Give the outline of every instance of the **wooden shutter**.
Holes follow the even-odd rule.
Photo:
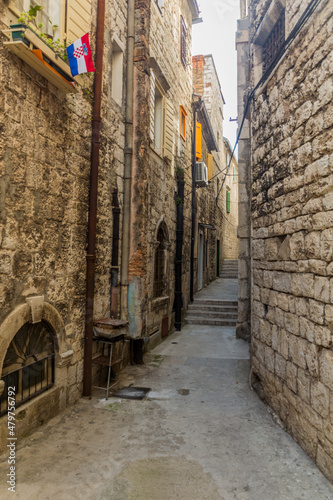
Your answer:
[[[66,24],[65,28],[66,32],[66,40],[68,45],[72,43],[81,37],[86,33],[90,31],[91,27],[91,0],[67,0],[67,9]]]
[[[208,180],[211,180],[213,176],[213,158],[212,154],[207,153],[207,162],[208,176]]]
[[[202,126],[201,124],[197,122],[196,125],[196,158],[197,160],[201,159],[202,155]]]
[[[226,209],[227,213],[230,213],[230,192],[228,191],[226,191]]]
[[[164,97],[164,126],[163,149],[163,156],[167,158],[172,161],[174,152],[174,112],[172,104],[170,100]]]
[[[151,70],[150,81],[150,137],[153,143],[155,142],[155,76],[153,70]]]

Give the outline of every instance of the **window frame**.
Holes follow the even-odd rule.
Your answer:
[[[15,398],[17,407],[33,399],[43,392],[48,390],[55,384],[55,369],[56,337],[55,332],[45,320],[37,323],[26,323],[17,331],[10,344],[5,355],[1,378],[5,381],[6,387],[0,399],[0,415],[4,415],[7,411],[8,405],[8,399],[6,396],[8,392],[8,388],[14,384],[16,391]],[[43,351],[39,352],[35,350],[43,335],[44,339],[48,338],[48,345],[42,344]],[[16,352],[16,361],[13,361],[6,366],[6,359]],[[34,383],[29,379],[34,375]],[[38,358],[39,354],[44,356]],[[10,371],[11,366],[15,367]],[[45,353],[45,349],[50,351]],[[33,363],[30,359],[34,359]]]
[[[180,16],[180,59],[183,66],[186,71],[187,67],[187,35],[188,29],[185,21],[183,16],[181,14]]]

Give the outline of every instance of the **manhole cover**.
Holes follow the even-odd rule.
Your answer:
[[[112,397],[122,398],[123,399],[127,399],[142,400],[151,389],[150,388],[136,387],[126,387],[112,393]]]

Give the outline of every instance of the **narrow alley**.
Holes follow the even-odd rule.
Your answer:
[[[145,364],[127,367],[121,374],[121,385],[151,388],[144,400],[135,400],[115,398],[101,399],[94,393],[92,400],[82,399],[73,407],[68,408],[21,443],[17,451],[17,468],[18,472],[16,494],[2,490],[1,498],[35,499],[148,500],[330,500],[333,494],[333,487],[301,449],[274,421],[274,417],[249,386],[249,362],[248,343],[235,338],[235,326],[188,324],[145,356]],[[237,280],[218,279],[197,295],[211,301],[218,295],[230,299],[237,298]],[[7,460],[3,457],[1,465],[2,484],[6,484]]]

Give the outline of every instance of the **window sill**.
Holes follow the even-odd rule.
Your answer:
[[[170,297],[168,296],[164,296],[166,297],[159,297],[152,300],[152,307],[155,308],[170,304],[169,303]]]
[[[11,29],[2,31],[9,40],[8,42],[4,42],[4,46],[20,58],[64,93],[78,93],[77,84],[82,85],[84,80],[78,76],[72,78],[69,65],[64,61],[31,29],[22,27],[22,28]],[[42,53],[43,57],[43,61],[38,58],[32,50],[39,49]],[[22,40],[13,38],[13,33],[22,33]]]

